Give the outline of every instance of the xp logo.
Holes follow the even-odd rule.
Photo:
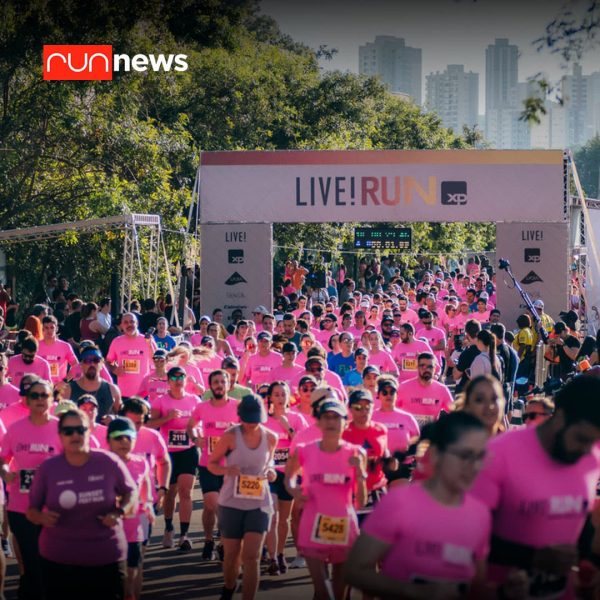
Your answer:
[[[242,283],[247,283],[247,280],[236,271],[225,281],[225,285],[231,286],[236,285]]]
[[[126,54],[113,54],[112,45],[44,45],[43,52],[43,74],[44,80],[112,80],[114,71],[130,71],[145,72],[150,69],[155,72],[162,71],[184,71],[188,70],[187,55],[182,54],[172,55],[136,54],[131,57]]]
[[[539,263],[541,260],[541,253],[540,248],[524,248],[524,261],[527,262]]]
[[[463,181],[443,181],[441,184],[441,205],[465,205],[467,202],[467,182]]]
[[[112,45],[44,45],[43,52],[43,72],[44,80],[112,80],[113,76],[112,61]]]
[[[228,249],[228,262],[231,264],[244,264],[244,249]]]

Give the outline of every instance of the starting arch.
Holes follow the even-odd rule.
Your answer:
[[[202,310],[208,313],[215,307],[223,307],[228,315],[237,307],[247,314],[258,304],[270,307],[272,299],[272,223],[277,222],[495,222],[497,226],[497,255],[510,259],[513,271],[533,299],[544,298],[547,313],[557,314],[567,306],[569,252],[570,208],[567,190],[569,157],[561,150],[536,151],[498,150],[381,150],[377,151],[257,151],[203,152],[198,172],[196,220],[200,230]],[[519,314],[521,298],[498,281],[498,306],[509,322]]]

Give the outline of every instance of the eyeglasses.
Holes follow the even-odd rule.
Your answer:
[[[536,418],[544,416],[551,416],[550,414],[543,412],[532,412],[528,413],[524,413],[522,417],[524,421],[536,419]]]
[[[27,396],[28,398],[33,400],[42,399],[46,400],[51,397],[49,393],[31,392],[29,392]]]
[[[473,464],[481,462],[485,459],[487,452],[483,451],[479,453],[475,453],[469,450],[451,449],[446,449],[445,452],[452,455],[456,456],[461,461],[466,463]]]
[[[353,410],[357,412],[368,412],[371,408],[371,406],[364,406],[354,405],[350,408]]]
[[[178,375],[173,375],[169,376],[169,379],[173,381],[185,380],[186,376],[185,374],[180,374]]]
[[[60,432],[64,435],[69,437],[75,434],[79,434],[77,435],[83,436],[88,429],[89,428],[85,426],[82,425],[78,426],[64,426],[60,428]]]
[[[85,364],[87,365],[92,364],[98,364],[102,361],[101,360],[100,358],[89,358],[91,359],[86,359],[82,361],[84,365]]]

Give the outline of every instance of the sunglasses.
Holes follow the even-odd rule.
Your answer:
[[[130,436],[126,435],[121,435],[111,438],[112,440],[120,442],[121,441],[125,439],[130,440],[130,442],[132,438]]]
[[[82,361],[83,363],[88,365],[91,364],[99,364],[101,361],[101,359],[97,358],[93,358],[89,359],[86,359]]]
[[[385,391],[381,391],[380,394],[380,395],[385,396],[392,396],[397,394],[397,390],[389,390]]]
[[[47,400],[51,396],[49,393],[31,392],[29,393],[28,394],[28,398],[33,400],[42,399]]]
[[[353,411],[360,412],[368,412],[371,408],[371,406],[362,406],[354,405],[351,407]]]
[[[83,436],[88,429],[88,427],[81,425],[79,426],[65,426],[61,427],[60,432],[64,435],[69,437],[75,434],[79,434],[77,435]]]
[[[182,374],[178,375],[173,375],[169,376],[169,379],[173,381],[175,381],[184,380],[186,377],[186,375]]]
[[[534,412],[530,413],[524,413],[522,417],[524,421],[531,420],[535,419],[542,416],[551,416],[547,413],[543,413]]]

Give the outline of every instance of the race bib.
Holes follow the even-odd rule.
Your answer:
[[[214,450],[216,446],[221,438],[220,436],[209,436],[208,439],[208,444],[207,448],[209,453],[213,453]]]
[[[37,469],[20,469],[19,472],[19,492],[23,494],[27,494],[30,490],[32,485],[36,470]]]
[[[123,368],[126,374],[140,374],[140,359],[123,359]]]
[[[282,466],[286,464],[288,460],[290,448],[288,447],[286,448],[277,448],[274,453],[274,460],[275,466]]]
[[[562,598],[567,587],[568,582],[567,577],[538,571],[535,571],[530,574],[530,579],[529,598],[538,598],[546,600],[550,600]]]
[[[52,378],[55,378],[59,377],[59,364],[57,363],[50,363],[50,373]]]
[[[317,543],[331,545],[348,545],[349,531],[349,522],[348,517],[332,517],[325,515],[317,514],[314,522],[311,539],[312,542]]]
[[[417,359],[415,358],[404,358],[402,361],[402,370],[415,371],[417,368]]]
[[[234,498],[252,499],[254,500],[261,499],[264,495],[264,479],[258,476],[245,475],[241,475],[236,478],[234,490]]]
[[[187,447],[189,444],[187,432],[184,430],[168,430],[168,447]]]

